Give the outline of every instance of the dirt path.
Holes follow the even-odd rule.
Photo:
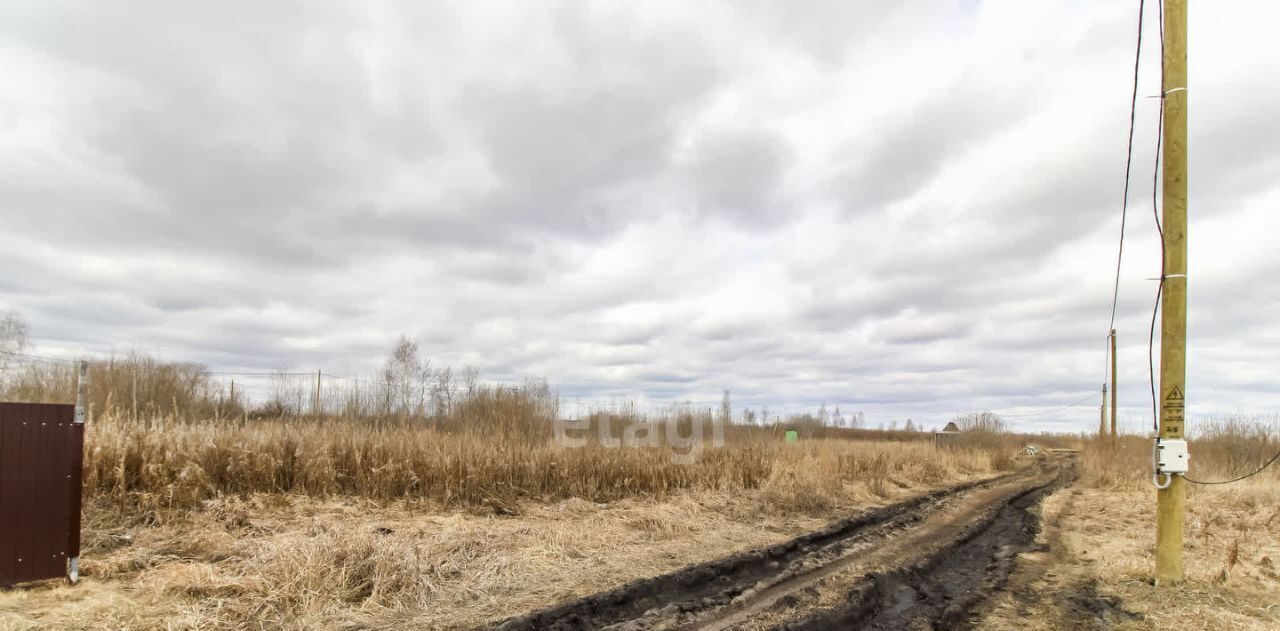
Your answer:
[[[1028,620],[1036,620],[1055,628],[1076,631],[1099,631],[1122,628],[1142,627],[1142,615],[1128,609],[1122,599],[1101,593],[1094,560],[1082,552],[1085,546],[1077,529],[1067,530],[1081,514],[1075,502],[1085,491],[1077,488],[1059,491],[1041,504],[1041,525],[1037,550],[1019,555],[1018,564],[1000,598],[990,599],[975,609],[982,617],[980,624],[984,629],[1022,629]]]
[[[775,546],[752,551],[634,583],[503,622],[498,629],[613,629],[624,631],[671,629],[766,629],[927,628],[964,626],[969,610],[1007,580],[1017,553],[1033,545],[1038,518],[1030,509],[1051,489],[1070,483],[1076,473],[1074,460],[1049,460],[994,480],[963,484],[869,512]]]

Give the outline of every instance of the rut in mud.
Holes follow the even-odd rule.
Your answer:
[[[859,515],[778,545],[746,552],[627,585],[502,622],[498,629],[614,629],[618,631],[749,628],[826,629],[956,628],[965,626],[971,607],[1002,587],[1013,568],[1018,553],[1033,546],[1039,519],[1031,509],[1048,493],[1074,479],[1075,461],[1042,462],[1021,471],[981,482],[963,484]],[[820,601],[823,590],[840,596],[835,603]]]
[[[789,631],[812,631],[846,629],[963,629],[972,627],[968,614],[974,606],[1002,589],[1013,571],[1018,553],[1034,548],[1040,520],[1032,510],[1044,496],[1074,480],[1074,463],[1062,465],[1057,479],[1051,484],[1031,488],[1013,497],[988,516],[966,527],[964,534],[947,547],[908,567],[873,576],[855,591],[846,605],[784,626]]]
[[[966,482],[857,515],[834,523],[826,528],[768,547],[752,550],[651,578],[638,580],[614,589],[567,602],[502,622],[495,627],[503,631],[597,629],[643,618],[645,614],[664,609],[679,612],[689,612],[723,606],[764,579],[773,578],[793,567],[803,558],[817,555],[835,556],[845,546],[905,528],[924,519],[941,503],[971,490],[989,487],[1017,477],[1017,472],[986,480]]]

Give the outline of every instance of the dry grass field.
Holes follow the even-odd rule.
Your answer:
[[[1011,455],[1028,438],[988,433],[964,446],[938,450],[924,433],[834,429],[801,417],[773,426],[725,425],[723,446],[704,445],[689,464],[677,463],[666,439],[668,426],[687,436],[692,426],[716,421],[714,415],[676,409],[658,418],[596,412],[587,423],[624,436],[624,428],[647,423],[651,439],[626,447],[605,447],[590,430],[584,447],[566,447],[552,439],[557,409],[545,388],[472,387],[432,413],[405,409],[382,415],[359,406],[313,416],[277,405],[275,416],[251,409],[182,373],[159,371],[171,385],[155,390],[141,417],[117,403],[123,379],[100,380],[86,437],[83,579],[76,587],[53,581],[0,592],[0,629],[470,628],[685,566],[789,539],[849,515],[964,481],[988,478],[1018,466]],[[1188,584],[1156,591],[1149,583],[1154,502],[1147,476],[1148,441],[1126,436],[1118,447],[1063,437],[1057,443],[1083,445],[1080,480],[1044,501],[1040,550],[1021,556],[1010,588],[982,606],[983,628],[1276,628],[1280,515],[1276,472],[1224,487],[1193,487],[1188,502]],[[1196,445],[1194,472],[1211,479],[1248,469],[1280,445],[1257,423],[1218,421]],[[65,398],[66,381],[27,379],[25,399]],[[782,440],[787,427],[800,429],[799,443]],[[156,401],[171,399],[167,412]]]
[[[495,443],[406,425],[379,429],[340,422],[156,423],[149,432],[131,423],[103,417],[88,437],[86,479],[88,492],[82,584],[73,587],[52,583],[0,595],[0,628],[239,628],[396,627],[410,623],[427,628],[467,628],[561,600],[810,531],[837,517],[946,484],[993,474],[999,465],[983,450],[935,451],[927,441],[887,442],[817,439],[790,446],[764,437],[741,437],[687,465],[672,464],[667,449],[566,448],[511,439]]]
[[[1151,583],[1155,537],[1155,493],[1150,480],[1150,441],[1126,436],[1116,449],[1094,442],[1085,449],[1085,476],[1078,484],[1047,497],[1042,508],[1041,551],[1025,556],[1012,584],[1018,587],[996,599],[982,626],[992,629],[1231,629],[1268,630],[1280,627],[1280,506],[1280,471],[1272,470],[1233,485],[1188,486],[1185,540],[1186,582],[1180,586],[1155,588]],[[1259,423],[1240,421],[1210,421],[1201,425],[1203,438],[1193,445],[1193,473],[1197,479],[1220,480],[1252,470],[1280,449],[1280,442]]]

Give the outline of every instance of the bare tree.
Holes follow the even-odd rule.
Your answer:
[[[448,415],[452,408],[452,404],[457,385],[455,377],[451,367],[444,366],[434,372],[434,382],[431,389],[436,414]]]
[[[28,339],[27,325],[22,314],[14,310],[7,310],[0,313],[0,350],[13,353],[21,353],[26,347]]]
[[[987,411],[959,415],[953,420],[962,431],[996,433],[1002,433],[1008,430],[1007,422],[997,414]]]
[[[480,384],[479,377],[479,370],[470,366],[464,366],[462,373],[463,382],[468,396],[473,396],[478,389]]]
[[[417,342],[401,334],[384,367],[383,374],[385,393],[384,402],[388,412],[395,411],[409,415],[421,415],[425,412],[427,393],[431,372],[429,360],[419,361]]]
[[[9,353],[20,354],[26,349],[28,342],[28,332],[26,323],[21,313],[13,310],[0,311],[0,370],[8,369],[9,363],[14,359]]]

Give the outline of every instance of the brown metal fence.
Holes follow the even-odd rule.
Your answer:
[[[0,403],[0,585],[67,576],[75,578],[80,550],[81,479],[83,463],[83,424],[76,422],[74,405],[16,403]]]

